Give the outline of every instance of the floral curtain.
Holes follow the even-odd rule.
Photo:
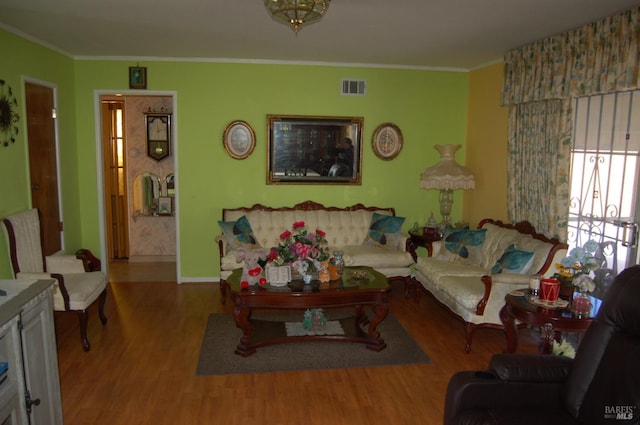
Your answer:
[[[571,99],[580,96],[631,90],[639,88],[640,30],[640,8],[636,8],[577,29],[544,39],[508,52],[505,56],[504,81],[502,93],[502,105],[510,105],[509,132],[509,187],[508,203],[509,219],[513,221],[528,220],[542,233],[566,240],[570,186],[568,181],[572,130]]]
[[[568,203],[570,178],[571,133],[572,127],[571,110],[572,100],[552,100],[514,105],[510,110],[508,137],[508,212],[510,220],[516,222],[527,220],[540,232],[557,237],[566,235],[569,207]]]

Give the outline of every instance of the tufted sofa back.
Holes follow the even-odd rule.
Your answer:
[[[529,269],[532,273],[536,272],[549,276],[555,272],[553,265],[559,262],[564,258],[568,247],[566,243],[562,243],[556,238],[551,238],[536,232],[535,228],[527,221],[522,221],[515,224],[504,223],[498,220],[484,219],[478,224],[478,229],[487,229],[485,241],[482,247],[482,267],[488,270],[500,257],[509,245],[514,244],[516,249],[534,253],[533,263]]]
[[[280,235],[286,230],[292,230],[293,222],[304,221],[308,230],[313,231],[320,229],[326,233],[326,238],[330,247],[335,248],[362,244],[367,238],[373,212],[386,215],[395,215],[395,210],[391,208],[365,207],[360,204],[344,208],[328,207],[309,201],[291,207],[279,208],[266,207],[258,204],[248,208],[223,209],[223,221],[235,221],[245,214],[261,247],[272,247],[278,244]]]
[[[534,253],[533,264],[527,269],[533,272],[537,272],[543,269],[551,251],[554,249],[555,244],[536,239],[531,234],[524,234],[515,229],[502,227],[491,223],[485,223],[482,228],[487,229],[485,240],[482,246],[482,268],[489,270],[503,254],[508,246],[513,244],[516,249]]]

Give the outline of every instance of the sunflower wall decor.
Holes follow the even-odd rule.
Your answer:
[[[18,122],[20,118],[16,108],[18,107],[17,100],[12,89],[4,80],[0,80],[0,144],[6,147],[14,143],[19,132]]]

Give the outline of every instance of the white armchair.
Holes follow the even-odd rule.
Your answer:
[[[100,271],[100,261],[87,250],[80,250],[74,255],[55,254],[44,258],[42,250],[40,221],[38,209],[31,209],[5,217],[2,221],[3,229],[13,272],[15,277],[21,279],[35,279],[52,278],[57,281],[53,299],[55,311],[77,312],[79,320],[82,346],[85,351],[90,351],[90,344],[87,335],[88,307],[98,300],[99,317],[103,325],[108,321],[104,313],[108,284],[106,274]]]

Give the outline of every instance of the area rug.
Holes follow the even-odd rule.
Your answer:
[[[255,354],[248,357],[242,357],[233,353],[243,332],[235,326],[232,314],[210,314],[203,340],[196,372],[197,375],[216,375],[239,374],[326,369],[364,367],[422,363],[430,363],[430,359],[391,313],[377,328],[388,347],[378,353],[367,349],[365,344],[337,342],[302,342],[281,344],[258,348]],[[302,312],[285,313],[254,313],[252,317],[266,320],[302,320]],[[330,317],[334,320],[340,317]]]

